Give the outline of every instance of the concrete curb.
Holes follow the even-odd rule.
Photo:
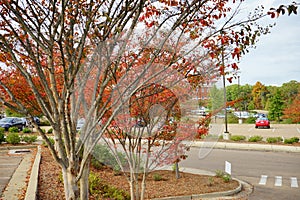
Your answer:
[[[23,146],[12,146],[0,147],[0,150],[7,150],[22,149],[35,148],[38,146],[36,145],[25,145]]]
[[[300,146],[290,146],[282,145],[264,144],[260,144],[252,143],[254,144],[248,143],[241,143],[223,142],[197,141],[192,144],[192,147],[205,148],[227,149],[236,150],[247,150],[266,151],[283,152],[287,152],[300,153]]]
[[[37,151],[33,166],[32,167],[32,168],[29,181],[28,186],[26,191],[25,200],[35,200],[37,196],[38,184],[39,167],[41,158],[41,148],[39,145],[37,148]]]
[[[235,180],[239,182],[239,186],[236,188],[232,190],[220,192],[216,192],[203,194],[195,194],[180,196],[168,197],[158,198],[152,199],[155,200],[181,200],[200,199],[206,199],[219,198],[226,197],[237,194],[238,193],[242,191],[243,185],[244,184],[248,184],[244,182],[235,178],[232,179]],[[180,171],[193,174],[200,174],[212,176],[216,174],[213,173],[208,171],[200,170],[189,168],[181,168],[181,170]],[[167,170],[170,170],[168,167]]]

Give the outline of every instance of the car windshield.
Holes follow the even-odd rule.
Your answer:
[[[0,120],[0,122],[4,123],[8,123],[11,122],[12,118],[4,118]]]
[[[257,120],[269,120],[266,118],[260,118]]]

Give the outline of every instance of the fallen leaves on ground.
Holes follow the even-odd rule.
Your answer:
[[[159,171],[151,172],[148,177],[146,182],[147,186],[145,198],[149,199],[161,197],[175,196],[197,194],[231,190],[238,187],[238,182],[234,180],[226,182],[221,178],[202,175],[198,175],[180,172],[180,178],[176,179],[174,172],[165,170],[161,170]],[[38,186],[38,199],[43,200],[53,199],[58,200],[64,200],[64,189],[63,184],[60,180],[61,175],[61,171],[59,166],[53,159],[48,149],[44,147],[42,149],[42,157],[40,165],[39,181]],[[118,175],[112,170],[108,168],[104,168],[103,170],[98,170],[92,169],[103,181],[110,185],[129,191],[129,184],[123,175]],[[161,177],[161,181],[155,181],[153,176],[158,173]]]

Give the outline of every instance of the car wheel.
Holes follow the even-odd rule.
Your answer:
[[[267,126],[268,129],[270,129],[270,126]]]
[[[24,127],[24,126],[23,124],[20,128],[19,126],[19,130],[22,131]]]
[[[255,128],[258,128],[258,126],[255,126]]]

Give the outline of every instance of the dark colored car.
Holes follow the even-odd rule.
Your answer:
[[[25,128],[26,127],[33,127],[29,118],[28,118],[22,117],[24,118],[21,118],[23,122]],[[37,125],[40,126],[40,119],[37,117],[33,117],[34,120]]]
[[[263,127],[270,128],[270,121],[267,119],[269,118],[263,117],[259,118],[258,118],[255,123],[255,128],[259,128],[260,127],[265,128]]]
[[[8,117],[0,119],[0,127],[3,127],[6,131],[11,127],[16,127],[20,130],[23,130],[24,126],[24,120],[23,122],[22,118],[14,117]]]

